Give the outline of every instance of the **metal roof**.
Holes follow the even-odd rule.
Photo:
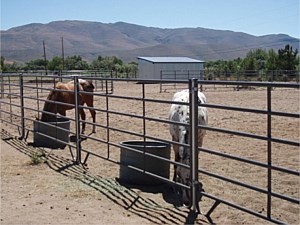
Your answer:
[[[139,59],[147,61],[154,63],[204,63],[204,61],[194,59],[187,57],[136,57]]]

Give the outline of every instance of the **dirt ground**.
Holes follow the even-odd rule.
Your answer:
[[[34,138],[31,131],[26,141],[18,140],[18,129],[12,124],[19,124],[19,118],[2,113],[1,117],[8,121],[1,123],[1,224],[192,224],[207,224],[211,223],[222,224],[266,224],[271,223],[223,204],[219,205],[212,213],[210,219],[204,215],[195,215],[185,208],[180,206],[172,188],[167,184],[151,187],[142,187],[132,186],[119,182],[119,165],[120,149],[113,145],[125,140],[141,139],[134,135],[121,132],[122,128],[139,134],[143,134],[143,121],[138,118],[110,114],[109,125],[115,129],[108,132],[106,128],[99,126],[96,134],[90,134],[92,138],[82,142],[83,149],[103,157],[90,156],[87,161],[88,169],[73,163],[68,148],[61,150],[53,150],[45,148],[34,148],[31,144]],[[202,151],[199,157],[199,165],[202,170],[244,182],[265,190],[267,186],[267,169],[210,154]],[[267,162],[267,142],[216,132],[208,131],[204,141],[204,148],[238,156],[265,163]],[[199,178],[203,184],[206,193],[213,195],[266,215],[267,205],[266,195],[212,177],[202,173]],[[266,115],[261,115],[209,108],[209,126],[251,133],[266,136]],[[205,87],[204,92],[209,103],[260,109],[267,109],[266,90],[262,88],[235,91],[231,88],[217,88]],[[110,97],[106,105],[106,97],[95,96],[95,108],[137,115],[143,115],[143,102],[134,99],[142,97],[140,84],[122,82],[114,84],[114,96],[132,96],[132,100]],[[299,113],[300,99],[299,90],[275,88],[272,92],[272,109],[276,111]],[[274,165],[299,171],[299,148],[287,145],[272,143],[272,161]],[[272,116],[272,137],[299,141],[300,124],[298,119]],[[300,177],[272,171],[273,192],[299,199]],[[300,224],[300,206],[277,198],[272,197],[272,217],[290,224]],[[170,104],[145,102],[145,116],[167,120]],[[146,134],[160,139],[169,140],[168,124],[146,121]],[[169,90],[159,94],[159,85],[147,84],[145,88],[146,98],[153,99],[170,100],[176,90]],[[24,103],[29,107],[25,111],[25,116],[33,120],[38,115],[31,108],[42,109],[42,103],[27,98]],[[203,196],[200,206],[202,213],[206,214],[215,202]],[[97,121],[99,125],[107,126],[107,118],[105,112],[97,111]],[[20,108],[13,106],[11,110],[8,105],[3,104],[1,109],[18,114]],[[6,97],[3,101],[19,104],[20,99]],[[32,129],[32,120],[26,119],[26,129]],[[36,96],[28,89],[25,96]],[[47,92],[38,94],[40,98],[46,98]],[[66,114],[72,118],[74,114],[73,110]],[[91,125],[87,125],[87,135],[91,130]],[[86,120],[91,121],[89,111]],[[35,159],[42,161],[34,165]],[[112,143],[108,148],[105,141]],[[73,122],[71,126],[74,131]]]

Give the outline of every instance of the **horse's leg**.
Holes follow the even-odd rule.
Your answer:
[[[96,120],[96,113],[94,109],[89,109],[90,112],[93,119],[93,128],[92,132],[95,133],[96,133],[96,128],[95,124]]]
[[[80,109],[80,113],[82,121],[82,129],[81,133],[84,134],[85,130],[85,126],[86,126],[85,122],[86,116],[84,111],[81,107]]]
[[[174,164],[174,173],[173,180],[175,183],[177,176],[177,166],[178,165]],[[179,153],[175,153],[175,162],[179,162],[180,160],[180,158]]]
[[[172,185],[173,192],[175,193],[177,200],[178,204],[182,205],[181,188],[175,185]],[[173,144],[173,148],[175,156],[175,162],[180,162],[179,147],[179,145],[177,144]],[[181,182],[178,175],[178,170],[181,168],[174,164],[174,169],[173,182]],[[172,141],[177,142],[179,140],[173,137],[172,136]]]
[[[63,110],[59,112],[62,116],[66,116],[66,110]]]
[[[180,160],[179,150],[179,146],[177,144],[173,144],[173,148],[175,155],[175,162],[179,162]],[[177,174],[177,166],[178,165],[174,164],[174,170],[173,181],[176,182]],[[172,140],[176,142],[178,141],[178,140],[172,137]]]
[[[95,124],[96,120],[96,111],[93,109],[89,109],[91,115],[93,120],[93,131],[91,132],[95,133],[96,132],[96,128]],[[93,95],[88,95],[90,96],[86,96],[86,98],[85,98],[87,106],[92,108],[94,107],[93,104]]]

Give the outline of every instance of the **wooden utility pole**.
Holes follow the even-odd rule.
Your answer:
[[[62,51],[62,69],[60,74],[61,78],[60,76],[60,80],[62,83],[62,77],[64,69],[64,48],[63,37],[61,37],[61,41]]]
[[[47,61],[46,56],[45,43],[43,39],[43,47],[44,55],[45,69],[46,75],[48,75],[47,68]]]
[[[64,46],[63,37],[61,38],[62,42],[62,70],[64,70]]]

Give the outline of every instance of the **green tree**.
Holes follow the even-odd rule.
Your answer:
[[[4,65],[5,58],[2,56],[1,57],[1,63],[0,67],[1,65],[0,70],[1,72],[5,70]]]
[[[117,71],[119,68],[119,70],[123,70],[123,61],[115,56],[110,57],[106,57],[98,56],[98,57],[96,60],[92,61],[91,65],[91,69],[100,70],[107,70],[111,71],[112,70]]]
[[[235,72],[239,72],[241,70],[242,66],[242,64],[243,60],[239,57],[236,59],[234,59],[235,71]]]
[[[6,72],[16,72],[22,69],[23,69],[23,65],[15,62],[14,61],[11,65],[11,63],[7,64],[4,63],[4,67],[3,71]]]
[[[270,49],[268,52],[268,56],[266,62],[266,66],[265,64],[266,69],[270,71],[271,70],[277,70],[278,66],[277,64],[278,60],[278,56],[274,49]]]
[[[30,60],[32,61],[26,63],[26,65],[24,69],[27,70],[44,70],[46,65],[48,64],[48,61],[44,62],[46,61],[43,59],[38,59],[34,60]]]
[[[296,67],[298,63],[297,60],[298,49],[294,50],[293,49],[289,44],[287,44],[284,49],[279,49],[278,52],[278,68],[281,70],[295,70]]]
[[[138,70],[138,63],[131,61],[133,62],[128,63],[127,67],[127,71],[132,74],[136,75]]]
[[[258,65],[256,59],[253,57],[246,57],[243,61],[242,66],[243,64],[243,69],[246,70],[256,70],[258,69]]]
[[[65,69],[68,70],[85,70],[89,68],[88,64],[87,62],[83,60],[81,56],[74,55],[74,56],[67,57],[65,61]]]
[[[298,54],[296,61],[296,70],[298,70],[299,72],[300,68],[300,57]]]
[[[51,61],[49,61],[48,65],[48,69],[51,70],[55,70],[59,71],[63,69],[63,61],[62,57],[56,56],[54,57],[53,57]]]
[[[265,63],[267,59],[268,56],[266,52],[262,49],[257,49],[255,50],[251,50],[247,53],[246,58],[245,58],[243,63],[245,71],[246,70],[260,70],[265,68]]]

